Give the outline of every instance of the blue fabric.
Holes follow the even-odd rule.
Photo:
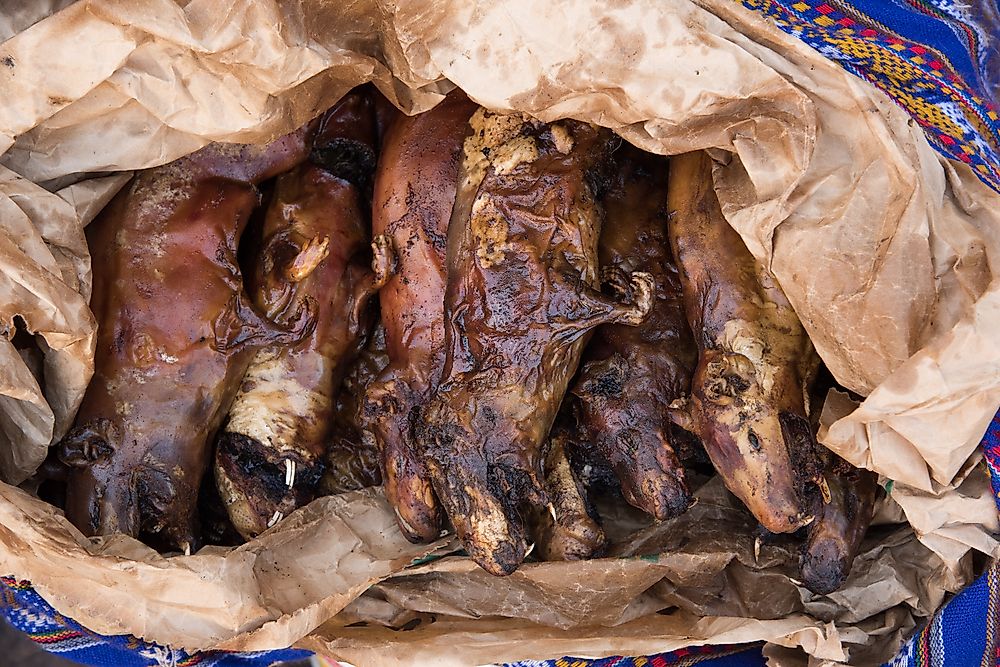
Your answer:
[[[986,36],[975,30],[968,31],[968,27],[976,25],[967,19],[963,22],[947,15],[937,15],[933,13],[925,13],[937,8],[926,7],[921,11],[920,3],[910,3],[903,0],[892,0],[875,2],[853,2],[854,6],[874,18],[885,27],[887,32],[919,44],[933,44],[937,49],[949,54],[952,65],[964,81],[975,86],[981,91],[985,91],[983,63],[979,60],[984,56],[982,45]],[[943,6],[950,4],[952,9],[959,10],[955,3],[937,3]]]
[[[996,2],[945,0],[739,0],[858,76],[871,82],[897,101],[924,129],[932,145],[945,156],[966,162],[985,183],[1000,191],[1000,130],[996,97],[1000,84],[1000,15]],[[56,612],[28,585],[9,577],[0,580],[0,612],[13,625],[47,649],[85,665],[125,667],[156,665],[230,667],[263,667],[309,655],[306,651],[290,650],[251,654],[205,653],[191,655],[150,644],[129,636],[101,637]],[[985,575],[950,601],[903,648],[889,665],[893,667],[995,664],[998,615],[998,567],[995,563]],[[592,661],[568,658],[557,661],[518,663],[523,666],[659,667],[698,664],[716,667],[757,667],[764,664],[759,645],[740,650],[729,647],[693,648],[671,654]],[[1000,413],[982,444],[1000,500]]]

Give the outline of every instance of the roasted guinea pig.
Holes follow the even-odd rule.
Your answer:
[[[740,498],[766,530],[776,533],[792,532],[813,521],[821,472],[805,405],[806,385],[819,361],[801,324],[774,278],[756,262],[735,230],[726,222],[714,191],[711,159],[704,151],[671,158],[668,190],[670,238],[679,267],[688,320],[699,350],[699,359],[692,383],[690,404],[691,430],[700,437],[714,465],[730,490]]]
[[[827,594],[840,588],[848,577],[862,541],[873,519],[876,503],[881,494],[877,474],[871,471],[857,468],[828,449],[820,445],[818,455],[823,467],[822,502],[812,523],[805,530],[805,539],[800,548],[800,578],[804,586],[816,594]],[[822,406],[831,388],[844,391],[825,367],[820,366],[810,387],[810,421],[814,432],[819,429]]]
[[[446,236],[455,195],[462,143],[468,130],[468,120],[477,107],[459,93],[453,93],[434,108],[418,116],[397,118],[387,129],[376,175],[372,217],[373,233],[389,236],[396,258],[395,272],[380,292],[379,299],[389,364],[367,389],[362,412],[363,433],[381,453],[384,493],[393,507],[403,534],[412,541],[429,541],[439,537],[441,527],[438,507],[424,464],[415,446],[413,425],[419,411],[439,379],[444,362],[444,309]]]
[[[602,323],[640,323],[651,308],[653,281],[647,274],[632,274],[624,303],[598,291],[597,243],[603,217],[594,190],[602,181],[611,146],[611,134],[572,120],[549,125],[479,109],[470,121],[472,132],[465,142],[458,192],[449,228],[445,306],[446,364],[437,392],[424,411],[418,436],[435,491],[470,556],[486,570],[495,574],[509,574],[522,562],[528,549],[524,516],[540,507],[554,511],[542,482],[542,448],[579,359],[587,333]]]
[[[531,508],[528,531],[536,546],[536,553],[542,560],[551,561],[582,560],[599,555],[606,547],[606,537],[588,498],[585,485],[571,465],[568,452],[576,431],[570,411],[564,404],[550,434],[542,462],[544,489],[550,502],[548,506]]]
[[[599,245],[600,264],[606,276],[619,280],[630,271],[643,271],[655,278],[654,304],[649,316],[639,327],[611,324],[598,327],[585,350],[581,370],[572,389],[584,438],[612,467],[627,501],[661,521],[680,514],[692,503],[681,460],[675,450],[669,416],[675,401],[686,399],[697,359],[697,350],[686,319],[679,280],[667,237],[667,160],[626,145],[615,152],[617,171],[604,201],[606,218]]]
[[[76,427],[60,443],[60,458],[72,467],[67,486],[66,516],[85,534],[141,533],[159,546],[187,550],[197,545],[196,500],[210,454],[210,440],[227,411],[253,353],[263,344],[296,342],[312,328],[312,317],[306,305],[290,301],[274,321],[256,312],[246,294],[236,256],[238,242],[259,195],[255,184],[295,166],[309,155],[314,123],[264,146],[213,144],[169,164],[140,172],[87,230],[94,275],[92,307],[99,325],[95,372],[76,419]]]
[[[824,463],[823,500],[814,520],[807,528],[806,539],[802,546],[800,562],[800,575],[804,586],[814,593],[827,594],[840,588],[849,574],[863,538],[872,521],[879,490],[876,473],[857,468],[823,447],[819,457]]]
[[[219,492],[235,528],[247,539],[255,536],[316,496],[332,422],[334,398],[348,368],[358,354],[374,321],[368,301],[384,281],[391,261],[377,238],[373,262],[364,190],[375,167],[375,118],[369,97],[351,92],[323,117],[310,161],[279,177],[263,228],[263,251],[258,259],[253,295],[257,309],[276,319],[293,302],[315,303],[315,324],[308,336],[293,344],[274,345],[258,350],[245,375],[217,443],[214,472]]]
[[[368,343],[347,373],[336,399],[330,438],[324,458],[325,468],[319,487],[319,495],[332,495],[381,484],[380,462],[377,449],[371,439],[362,438],[360,419],[360,409],[368,386],[388,365],[384,328],[379,324],[369,339]]]

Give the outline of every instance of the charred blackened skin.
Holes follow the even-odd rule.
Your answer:
[[[599,555],[606,547],[606,538],[589,503],[584,485],[572,468],[567,453],[568,445],[573,437],[572,418],[564,405],[550,435],[543,463],[544,487],[551,503],[552,511],[547,507],[532,507],[529,531],[535,543],[537,556],[547,561],[583,560]]]
[[[229,518],[227,510],[219,495],[213,475],[205,475],[198,500],[198,510],[203,543],[207,545],[228,546],[237,546],[244,543],[245,539],[236,530]]]
[[[808,525],[806,540],[802,547],[800,563],[801,579],[806,588],[817,594],[828,594],[840,588],[848,577],[864,536],[870,526],[879,492],[876,474],[871,471],[856,468],[835,454],[824,449],[821,456],[826,464],[824,475],[828,493],[812,524]]]
[[[430,541],[438,538],[441,530],[439,510],[425,466],[415,446],[412,425],[418,411],[436,385],[444,364],[444,311],[446,235],[455,195],[462,142],[468,131],[468,120],[476,106],[455,92],[431,110],[415,117],[401,117],[391,124],[385,136],[376,177],[373,205],[373,233],[390,236],[397,260],[396,271],[379,294],[389,364],[367,389],[362,414],[363,433],[380,452],[385,495],[395,510],[402,533],[411,541]]]
[[[566,454],[575,475],[583,485],[586,491],[585,498],[588,502],[588,507],[593,508],[592,499],[598,496],[606,496],[617,497],[621,496],[621,485],[607,460],[599,454],[591,444],[580,442],[581,438],[570,438],[565,447]]]
[[[265,146],[213,144],[175,162],[141,172],[87,230],[94,271],[93,310],[100,325],[94,375],[76,419],[77,426],[60,444],[61,459],[73,467],[68,483],[66,515],[84,534],[141,533],[164,548],[187,550],[197,547],[196,498],[208,462],[210,438],[221,423],[250,359],[261,345],[296,341],[308,334],[314,324],[310,308],[296,301],[272,319],[257,313],[245,293],[236,255],[238,240],[259,197],[255,184],[295,166],[307,156],[314,123]]]
[[[792,532],[812,521],[820,477],[815,444],[806,417],[804,385],[819,361],[801,324],[775,281],[755,260],[723,216],[713,188],[711,159],[704,153],[690,153],[671,159],[668,193],[670,238],[680,270],[687,316],[701,355],[692,383],[689,429],[700,437],[714,465],[730,490],[739,497],[767,530],[777,533]]]
[[[606,218],[599,245],[600,263],[607,279],[620,281],[630,271],[643,271],[653,276],[656,284],[652,312],[640,326],[606,325],[598,327],[587,347],[579,377],[572,390],[578,399],[578,414],[585,437],[612,466],[627,501],[661,521],[681,513],[691,504],[691,496],[685,480],[684,469],[674,446],[669,416],[674,402],[686,399],[698,354],[685,315],[680,284],[667,237],[667,160],[626,145],[616,153],[617,175],[604,199]]]
[[[633,273],[628,285],[635,302],[624,303],[599,292],[597,243],[603,217],[589,185],[589,172],[607,164],[611,134],[572,120],[548,125],[479,110],[470,121],[473,132],[465,142],[458,192],[448,234],[448,281],[445,300],[446,364],[439,388],[424,414],[420,439],[434,488],[470,556],[486,570],[499,576],[513,572],[528,553],[524,515],[541,507],[555,511],[541,481],[543,445],[578,362],[587,333],[599,325],[612,322],[639,324],[649,312],[654,281],[647,274]]]
[[[333,495],[382,484],[378,451],[371,439],[364,439],[361,432],[360,411],[367,387],[388,365],[384,327],[378,325],[363,350],[347,373],[334,405],[333,425],[325,457],[326,468],[319,486],[319,495]]]
[[[368,97],[352,92],[322,117],[310,163],[279,177],[264,226],[264,244],[254,282],[255,306],[275,319],[291,304],[305,300],[316,303],[315,326],[309,335],[293,344],[267,346],[256,354],[243,379],[218,444],[214,472],[220,495],[237,530],[247,539],[257,535],[316,496],[329,436],[334,397],[346,372],[363,345],[375,317],[367,302],[384,282],[391,263],[384,240],[376,238],[374,262],[370,249],[364,197],[359,191],[369,179],[365,172],[374,169],[374,114]]]

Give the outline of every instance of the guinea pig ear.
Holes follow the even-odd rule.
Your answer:
[[[73,430],[64,437],[58,446],[58,457],[66,465],[72,467],[86,467],[109,459],[119,444],[119,431],[109,419],[99,418]]]

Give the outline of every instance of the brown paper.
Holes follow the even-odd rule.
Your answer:
[[[72,3],[75,0],[12,0],[5,4],[3,13],[0,17],[0,44],[39,21],[49,16]]]
[[[58,440],[68,428],[92,373],[96,325],[87,305],[91,288],[90,258],[82,229],[128,179],[124,174],[89,179],[52,193],[0,166],[0,222],[4,233],[0,241],[0,292],[4,294],[2,320],[9,337],[0,339],[0,367],[6,370],[0,377],[0,478],[17,485],[33,473],[45,457],[49,444]],[[34,337],[34,343],[19,351],[10,340],[17,324],[15,316]],[[41,358],[41,364],[31,363],[31,357]]]
[[[838,638],[836,628],[821,626],[804,616],[772,621],[747,621],[743,619],[715,618],[698,619],[682,612],[669,615],[650,615],[613,628],[580,626],[567,631],[513,619],[480,619],[475,621],[445,618],[403,632],[375,626],[342,628],[331,637],[310,636],[297,645],[358,666],[369,665],[400,666],[437,664],[443,667],[481,665],[558,656],[594,658],[616,655],[645,655],[708,643],[742,643],[768,636],[781,645],[804,645],[817,654],[837,660],[843,656],[830,641]]]
[[[347,639],[373,641],[385,635],[361,633],[345,626],[360,622],[407,628],[403,641],[410,642],[412,629],[421,630],[414,637],[435,636],[429,626],[445,620],[511,617],[532,623],[516,650],[520,657],[542,658],[553,629],[596,635],[601,626],[613,643],[593,655],[642,654],[649,639],[628,634],[633,622],[670,609],[683,618],[725,619],[728,632],[748,639],[789,644],[788,627],[805,628],[804,619],[811,618],[812,655],[829,660],[844,660],[856,653],[870,656],[879,651],[887,659],[897,646],[876,633],[890,614],[897,624],[912,623],[912,617],[925,617],[941,604],[945,592],[958,590],[972,576],[970,558],[951,564],[934,555],[916,539],[912,528],[897,525],[873,530],[859,553],[856,566],[841,590],[826,596],[814,596],[796,583],[798,543],[786,536],[757,543],[755,522],[716,477],[698,491],[696,504],[682,516],[639,531],[611,548],[611,557],[580,563],[527,563],[509,577],[495,579],[464,558],[446,558],[402,572],[373,587],[339,619],[322,627],[318,634],[330,641],[327,650],[333,657],[354,663],[360,645],[342,643]],[[659,629],[662,642],[684,642],[689,628],[668,624]],[[493,661],[515,660],[505,652]],[[858,630],[859,623],[871,626],[871,632]]]
[[[127,632],[179,648],[194,649],[231,646],[249,650],[283,647],[311,631],[374,583],[447,544],[447,540],[431,545],[411,545],[395,528],[394,519],[383,498],[373,490],[320,499],[247,545],[231,550],[208,548],[196,555],[165,558],[135,540],[121,536],[91,542],[81,536],[55,508],[12,487],[1,486],[0,499],[0,570],[29,580],[50,603],[94,631],[109,634]]]
[[[0,47],[0,63],[9,57],[16,65],[0,69],[0,80],[15,102],[0,110],[0,150],[6,148],[2,138],[18,136],[17,144],[3,156],[3,164],[38,182],[77,172],[135,169],[165,163],[213,141],[264,141],[291,130],[323,111],[354,85],[375,78],[386,95],[406,110],[423,110],[440,100],[440,83],[414,81],[414,89],[400,84],[377,57],[384,53],[376,6],[370,2],[329,3],[315,2],[296,6],[242,0],[228,4],[224,13],[213,0],[193,0],[182,8],[170,0],[148,0],[126,3],[109,0],[89,0],[78,3],[16,35]],[[78,44],[101,44],[100,50],[81,59]]]
[[[84,237],[81,213],[91,216],[94,212],[75,208],[84,193],[79,187],[66,193],[74,202],[48,191],[0,166],[0,283],[0,301],[4,304],[0,315],[7,337],[0,340],[3,373],[0,378],[0,475],[8,483],[19,483],[31,475],[45,457],[48,445],[61,437],[68,428],[92,373],[96,326],[88,305],[91,283],[90,258]],[[36,339],[30,348],[39,350],[44,357],[40,368],[30,369],[10,340],[19,324]],[[90,197],[104,200],[107,191],[115,188],[116,181],[103,180],[87,184]]]
[[[858,569],[843,591],[814,601],[794,584],[794,548],[767,544],[758,558],[746,524],[727,533],[691,523],[647,528],[620,541],[621,554],[659,554],[574,564],[533,564],[507,580],[491,580],[459,558],[440,560],[382,584],[324,626],[324,637],[308,640],[360,666],[431,657],[464,665],[518,657],[660,651],[692,643],[766,640],[782,647],[799,646],[820,661],[865,661],[886,653],[944,598],[972,577],[969,549],[997,554],[995,509],[973,451],[1000,399],[1000,284],[989,267],[1000,265],[1000,199],[963,167],[936,155],[916,125],[883,94],[729,0],[572,0],[568,3],[359,0],[352,2],[240,0],[221,12],[212,0],[81,0],[45,18],[66,2],[27,2],[1,24],[0,76],[6,98],[0,114],[0,280],[7,324],[20,314],[44,351],[44,394],[24,355],[1,339],[0,471],[9,483],[24,480],[68,425],[92,370],[94,321],[85,307],[91,278],[81,229],[126,179],[117,173],[162,164],[214,140],[263,141],[294,128],[329,106],[349,88],[369,80],[409,113],[427,109],[455,84],[492,109],[523,111],[544,120],[573,117],[609,126],[642,148],[666,154],[714,148],[716,189],[727,217],[756,257],[773,270],[828,366],[844,386],[867,397],[860,406],[834,393],[824,409],[823,442],[852,462],[875,470],[896,486],[884,516],[902,512],[913,526],[874,528]],[[30,578],[57,608],[101,632],[123,631],[186,648],[273,646],[294,642],[329,620],[373,583],[397,572],[425,550],[401,541],[385,503],[363,493],[318,501],[243,548],[165,559],[127,538],[87,543],[51,508],[8,486],[0,490],[0,565],[15,576]],[[740,513],[720,501],[709,509],[736,526]],[[885,602],[872,607],[865,586],[887,586]],[[417,622],[408,632],[373,626]],[[373,627],[343,627],[364,616]]]

